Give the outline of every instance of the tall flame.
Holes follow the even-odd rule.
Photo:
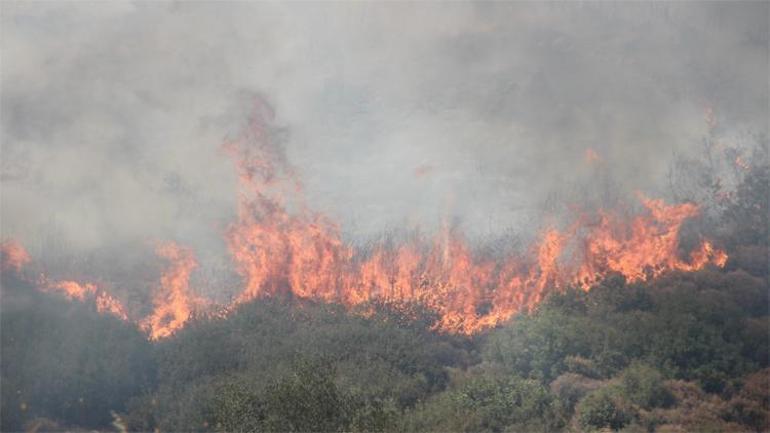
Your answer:
[[[202,301],[191,294],[188,286],[190,275],[197,264],[190,249],[181,247],[172,242],[160,244],[156,251],[158,255],[170,262],[170,267],[163,273],[154,302],[154,309],[151,314],[140,322],[140,326],[149,333],[150,338],[154,340],[168,336],[183,326],[193,313],[197,306],[201,305]]]
[[[709,263],[722,267],[726,263],[727,256],[723,251],[717,250],[707,241],[702,241],[698,248],[690,253],[690,261],[684,261],[679,256],[679,235],[682,224],[689,218],[696,216],[700,212],[695,204],[667,205],[661,200],[645,198],[641,195],[640,199],[647,212],[632,219],[630,223],[616,214],[601,211],[599,223],[592,227],[587,227],[587,232],[584,236],[583,262],[579,269],[577,281],[587,287],[609,272],[616,272],[624,275],[628,281],[638,281],[657,276],[668,270],[681,270],[690,271],[699,269]]]
[[[580,216],[565,229],[550,227],[541,232],[526,254],[495,258],[475,255],[461,234],[447,225],[433,238],[414,236],[398,243],[382,243],[362,252],[343,242],[338,225],[323,214],[310,210],[303,201],[301,185],[281,148],[273,141],[272,111],[260,100],[242,133],[222,146],[233,160],[239,178],[237,218],[225,231],[225,240],[244,285],[234,305],[264,296],[286,295],[341,303],[351,307],[382,300],[397,303],[420,302],[439,313],[438,330],[468,334],[497,325],[517,313],[535,308],[550,291],[576,285],[586,290],[611,273],[621,274],[629,281],[642,281],[672,270],[693,271],[710,264],[723,267],[728,256],[705,239],[684,260],[680,252],[680,232],[684,222],[700,213],[695,203],[668,205],[661,200],[639,197],[643,210],[630,218],[620,212],[603,210]],[[155,294],[152,314],[136,322],[154,340],[166,337],[183,327],[195,312],[207,307],[210,302],[191,293],[189,279],[197,264],[191,250],[169,242],[157,247],[157,254],[171,264],[162,275]],[[98,309],[126,320],[128,316],[118,300],[94,284],[64,281],[40,284],[44,290],[60,292],[71,299],[93,299]],[[2,270],[20,271],[29,258],[22,246],[14,241],[2,242]],[[222,314],[227,314],[231,306],[222,306]]]
[[[686,261],[680,257],[679,233],[685,220],[699,214],[695,204],[666,205],[663,201],[639,197],[646,211],[628,221],[615,212],[600,211],[597,223],[584,216],[564,231],[554,228],[546,229],[533,246],[531,258],[508,257],[501,261],[475,257],[460,234],[448,229],[431,241],[413,239],[397,246],[380,245],[365,255],[342,242],[338,226],[322,214],[309,211],[304,204],[298,182],[292,169],[272,142],[264,110],[257,110],[240,136],[226,143],[225,150],[233,159],[238,172],[240,189],[237,221],[227,229],[226,240],[238,271],[246,285],[236,302],[242,302],[258,297],[286,293],[299,297],[339,302],[353,306],[377,299],[423,302],[440,314],[439,328],[451,332],[472,333],[507,320],[515,313],[532,309],[551,290],[573,285],[587,288],[610,273],[620,273],[630,281],[646,280],[669,270],[696,270],[710,263],[723,267],[727,255],[704,240]],[[289,211],[288,198],[295,209]]]

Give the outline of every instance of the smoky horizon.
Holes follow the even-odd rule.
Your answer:
[[[767,3],[743,3],[602,5],[598,4],[384,4],[167,3],[3,3],[1,235],[23,241],[34,255],[51,254],[58,247],[81,253],[132,248],[152,249],[155,242],[173,240],[191,246],[212,261],[227,253],[221,235],[237,216],[236,174],[221,145],[248,119],[250,99],[258,97],[271,107],[280,144],[300,183],[308,206],[335,219],[348,242],[365,243],[394,231],[435,232],[448,223],[478,242],[514,234],[529,241],[545,217],[560,219],[568,206],[592,209],[634,199],[636,192],[675,201],[668,174],[676,160],[703,153],[703,139],[710,136],[735,152],[748,152],[755,137],[767,133]]]

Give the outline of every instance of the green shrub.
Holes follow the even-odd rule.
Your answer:
[[[577,407],[577,419],[581,427],[587,430],[597,430],[607,428],[614,430],[618,430],[622,428],[632,420],[632,414],[618,396],[616,390],[610,387],[606,387],[593,392],[580,401]]]
[[[556,401],[553,395],[536,381],[517,377],[497,378],[484,375],[472,378],[466,382],[429,400],[411,415],[404,429],[408,431],[463,431],[486,432],[521,431],[556,431],[564,425],[558,410]]]
[[[624,371],[621,376],[621,387],[623,396],[633,403],[643,408],[648,409],[659,407],[667,407],[673,403],[673,397],[669,391],[664,387],[664,379],[661,373],[655,369],[646,365],[637,362],[633,364]]]

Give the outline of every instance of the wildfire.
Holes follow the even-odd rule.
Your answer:
[[[401,304],[419,301],[439,313],[438,325],[439,330],[468,334],[492,327],[538,305],[548,292],[572,286],[587,289],[611,273],[621,274],[629,281],[643,281],[672,270],[693,271],[710,264],[723,267],[728,256],[705,239],[685,258],[681,257],[680,232],[684,222],[700,213],[696,204],[668,205],[661,200],[639,197],[643,209],[630,217],[617,211],[600,211],[581,215],[567,228],[549,227],[542,231],[525,254],[496,257],[475,255],[461,233],[447,226],[433,239],[415,235],[401,242],[379,244],[362,252],[343,242],[338,225],[325,215],[310,210],[303,201],[301,184],[281,149],[272,139],[272,110],[260,102],[240,135],[225,142],[223,149],[233,160],[238,176],[238,198],[237,219],[226,229],[225,240],[244,286],[231,305],[217,306],[224,316],[236,305],[256,298],[281,294],[358,306],[377,300]],[[210,306],[210,302],[191,293],[189,279],[197,264],[192,251],[172,242],[158,246],[157,255],[170,262],[156,289],[152,314],[135,322],[154,340],[169,336],[184,326],[195,312]],[[72,300],[94,299],[98,310],[129,319],[120,302],[95,285],[62,281],[42,284],[44,290],[60,292]],[[19,270],[30,258],[18,242],[8,241],[2,243],[2,269]],[[595,151],[587,149],[587,162],[601,161]]]
[[[36,284],[44,291],[58,293],[70,299],[75,299],[80,301],[93,300],[99,313],[111,314],[123,320],[129,319],[121,303],[104,290],[93,284],[87,283],[83,284],[69,280],[51,282],[42,274]],[[24,266],[32,260],[20,242],[10,239],[0,243],[0,253],[2,257],[2,270],[19,274]]]
[[[151,339],[157,339],[168,336],[184,325],[195,309],[206,305],[205,301],[192,295],[188,288],[188,282],[191,272],[197,265],[190,250],[179,246],[174,243],[166,243],[157,247],[157,255],[170,261],[172,265],[162,274],[154,303],[154,310],[150,315],[138,321],[139,327],[147,331]],[[105,314],[111,314],[123,320],[129,321],[130,317],[120,301],[103,288],[93,283],[83,283],[71,280],[50,281],[45,275],[40,275],[34,283],[42,291],[62,295],[68,299],[84,302],[93,302],[98,312]],[[9,269],[18,273],[30,258],[21,244],[13,239],[2,243],[3,270]]]
[[[30,257],[26,250],[18,241],[11,239],[0,242],[0,271],[12,271],[17,273],[20,272],[24,265],[30,261]]]
[[[156,251],[159,256],[169,261],[172,265],[162,274],[156,296],[154,300],[154,309],[151,315],[140,321],[140,327],[149,332],[150,338],[154,340],[168,336],[183,326],[190,317],[196,307],[202,304],[201,300],[191,294],[188,285],[190,275],[197,264],[190,249],[180,247],[174,243],[166,243],[159,246]]]
[[[265,124],[270,120],[257,111],[246,130],[238,139],[227,142],[226,147],[238,170],[240,186],[238,220],[228,228],[226,239],[238,271],[246,285],[236,302],[283,293],[299,297],[339,302],[352,306],[379,299],[400,302],[422,302],[440,313],[440,329],[451,332],[472,333],[495,325],[522,311],[530,310],[541,301],[548,291],[575,285],[586,289],[610,273],[620,273],[631,281],[646,280],[669,270],[696,270],[710,263],[723,267],[727,256],[705,241],[685,260],[680,257],[679,233],[683,222],[699,213],[695,204],[667,205],[662,201],[640,197],[645,211],[628,221],[619,214],[605,211],[599,212],[598,222],[590,223],[591,218],[581,218],[564,232],[554,228],[546,229],[531,249],[529,257],[510,257],[499,260],[475,257],[461,235],[448,229],[432,240],[413,239],[396,246],[381,245],[364,255],[342,242],[337,225],[323,215],[307,210],[297,187],[292,198],[297,211],[289,212],[285,185],[300,185],[286,159],[275,159],[276,152]]]
[[[624,275],[628,281],[636,281],[654,277],[667,270],[697,270],[711,262],[721,267],[726,263],[726,256],[724,252],[714,250],[709,242],[703,240],[698,249],[691,252],[689,261],[682,260],[679,256],[679,231],[685,220],[698,214],[698,206],[691,204],[667,205],[661,200],[656,200],[639,197],[647,212],[637,216],[629,223],[617,215],[605,212],[601,213],[599,223],[592,227],[588,227],[584,242],[584,254],[577,281],[587,288],[598,279],[610,272],[616,272]]]
[[[65,281],[48,282],[43,278],[39,285],[44,291],[60,293],[67,298],[82,301],[93,300],[96,306],[98,312],[111,314],[123,320],[128,320],[128,316],[120,302],[104,290],[91,283],[80,283],[73,281],[63,280]]]

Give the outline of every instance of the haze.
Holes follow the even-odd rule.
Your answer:
[[[222,231],[234,219],[236,178],[231,163],[221,151],[221,143],[245,119],[248,95],[259,95],[274,107],[277,124],[285,129],[285,148],[313,207],[336,218],[348,239],[365,239],[399,226],[432,230],[443,221],[454,220],[472,237],[535,229],[547,198],[585,199],[600,179],[611,178],[618,189],[666,196],[665,174],[671,157],[697,151],[708,128],[705,114],[713,110],[725,140],[740,140],[743,134],[768,132],[768,3],[670,3],[613,5],[606,3],[490,4],[280,3],[2,2],[2,238],[19,238],[36,257],[56,239],[71,252],[171,239],[192,246],[202,258],[226,256]],[[594,152],[601,165],[591,164],[586,152]]]

